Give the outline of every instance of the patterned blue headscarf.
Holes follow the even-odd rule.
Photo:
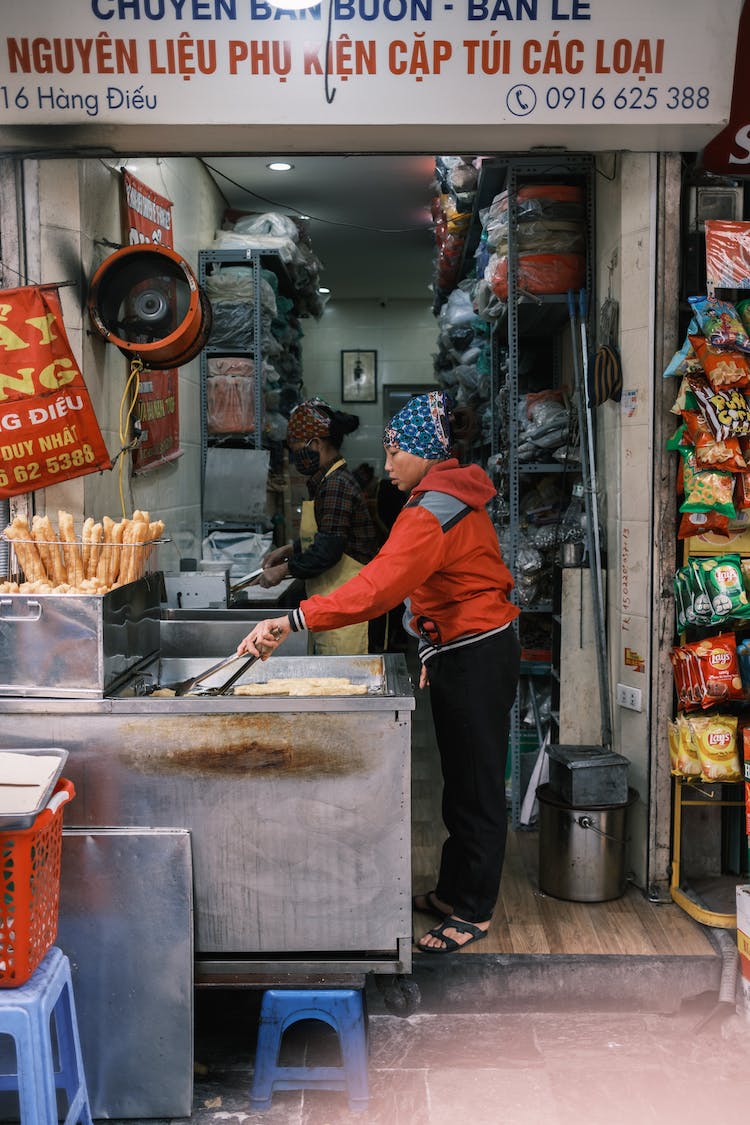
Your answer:
[[[384,432],[384,445],[395,446],[404,451],[431,460],[441,460],[451,457],[451,438],[449,414],[453,407],[453,400],[444,391],[435,391],[413,397],[391,420]]]

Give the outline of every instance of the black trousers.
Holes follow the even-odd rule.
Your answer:
[[[434,654],[428,661],[432,713],[440,755],[443,778],[442,816],[449,836],[444,843],[436,889],[437,897],[453,906],[456,915],[468,921],[479,922],[490,920],[497,899],[504,859],[507,827],[505,781],[511,711],[519,678],[520,646],[511,625],[503,631],[466,646]]]

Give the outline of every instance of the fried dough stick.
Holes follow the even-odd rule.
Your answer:
[[[70,585],[79,586],[83,580],[84,576],[83,563],[76,539],[73,517],[70,513],[63,510],[58,510],[58,526],[66,565],[67,581]]]
[[[36,545],[33,541],[30,527],[26,516],[16,516],[4,532],[5,538],[13,543],[18,561],[27,581],[36,581],[47,577]]]
[[[66,582],[66,573],[60,551],[59,538],[48,515],[40,516],[34,515],[32,522],[32,534],[37,544],[50,581],[56,586]]]
[[[113,568],[112,556],[115,550],[112,546],[113,538],[114,521],[106,514],[102,519],[102,540],[101,549],[96,568],[96,578],[105,586],[111,586],[110,574]]]
[[[91,580],[97,578],[98,564],[101,556],[103,544],[103,524],[99,522],[95,522],[91,530],[90,541],[90,550],[88,562],[85,573],[85,578]]]
[[[82,527],[81,542],[81,558],[83,574],[84,579],[88,574],[88,570],[91,551],[91,534],[94,524],[94,520],[91,516],[85,519]]]

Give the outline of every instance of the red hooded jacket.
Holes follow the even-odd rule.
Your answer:
[[[507,599],[514,583],[500,553],[496,532],[485,507],[497,492],[485,471],[476,465],[460,466],[456,459],[436,462],[412,493],[396,520],[387,541],[370,563],[330,595],[305,598],[299,606],[307,628],[318,633],[377,617],[408,598],[412,616],[412,629],[422,616],[438,626],[433,638],[443,645],[460,637],[481,633],[507,625],[521,611]]]

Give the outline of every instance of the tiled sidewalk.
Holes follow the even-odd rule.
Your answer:
[[[601,1011],[496,1011],[491,1014],[417,1012],[406,1018],[380,1013],[370,1015],[370,1106],[363,1114],[350,1112],[345,1093],[318,1091],[276,1092],[270,1110],[251,1114],[248,1100],[257,1023],[257,998],[247,993],[201,1004],[195,1053],[206,1073],[197,1074],[191,1125],[256,1125],[468,1125],[468,1121],[517,1125],[720,1125],[746,1119],[750,1102],[750,1024],[742,1013],[715,1011],[716,993],[701,994],[673,1014]],[[284,1040],[284,1063],[332,1065],[337,1062],[337,1040],[328,1027],[316,1022],[292,1027]]]

